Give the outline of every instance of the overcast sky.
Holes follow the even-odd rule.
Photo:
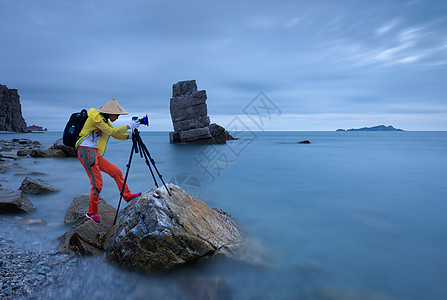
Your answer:
[[[174,82],[196,78],[199,89],[207,90],[208,113],[212,121],[224,126],[237,116],[248,121],[243,110],[261,90],[282,112],[264,124],[263,130],[329,130],[385,124],[408,130],[447,130],[447,1],[434,0],[414,1],[372,0],[285,1],[261,0],[254,1],[172,0],[0,0],[0,83],[19,90],[23,114],[28,125],[41,125],[51,130],[62,130],[70,114],[83,108],[99,107],[114,97],[132,115],[149,114],[152,130],[173,130],[168,108]],[[129,117],[116,121],[126,123]]]

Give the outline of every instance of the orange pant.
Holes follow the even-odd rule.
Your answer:
[[[106,173],[114,179],[121,194],[122,187],[124,182],[124,178],[120,169],[101,156],[96,148],[82,147],[78,147],[78,157],[85,169],[89,177],[92,186],[90,196],[88,214],[97,214],[98,210],[99,195],[101,191],[103,183],[101,171]],[[123,197],[126,201],[132,195],[126,183],[124,190]]]

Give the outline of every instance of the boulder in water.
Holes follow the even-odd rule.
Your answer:
[[[117,224],[109,234],[105,246],[107,258],[131,268],[140,270],[163,269],[170,269],[194,262],[200,259],[210,257],[218,254],[225,255],[232,255],[242,242],[243,238],[239,227],[230,215],[221,210],[213,209],[204,203],[191,196],[178,187],[172,184],[167,184],[172,196],[169,196],[165,188],[163,187],[147,192],[136,198],[120,213]]]
[[[33,195],[36,194],[43,194],[47,193],[56,192],[58,191],[58,189],[39,179],[35,179],[30,177],[25,177],[19,189],[23,191],[24,193]]]
[[[0,213],[12,213],[25,212],[30,213],[36,210],[35,209],[31,201],[24,195],[22,191],[17,191],[5,189],[0,188]]]

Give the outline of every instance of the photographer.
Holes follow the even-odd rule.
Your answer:
[[[116,121],[120,115],[124,115],[128,114],[115,99],[113,99],[98,109],[91,108],[88,112],[88,117],[79,135],[80,137],[76,143],[76,147],[79,160],[84,167],[89,177],[91,184],[91,190],[89,202],[89,209],[86,216],[95,222],[100,224],[100,219],[98,215],[98,208],[99,196],[103,184],[101,171],[106,173],[114,179],[120,192],[123,186],[124,180],[121,170],[113,164],[103,158],[110,135],[119,140],[126,140],[131,137],[125,132],[129,129],[133,130],[141,125],[138,120],[132,120],[130,124],[126,126],[113,127],[112,122]],[[127,203],[142,193],[132,194],[126,184],[124,188],[123,198]]]

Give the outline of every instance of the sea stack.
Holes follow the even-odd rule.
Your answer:
[[[0,85],[0,131],[26,132],[27,132],[27,125],[22,115],[20,100],[17,89],[9,89],[4,85]]]
[[[214,123],[210,124],[210,120],[207,114],[207,103],[206,105],[207,96],[205,90],[197,91],[197,85],[195,80],[190,80],[186,81],[181,81],[173,85],[173,93],[170,102],[170,111],[174,129],[174,132],[170,132],[170,142],[184,144],[225,144],[227,139],[233,139],[224,128]]]

